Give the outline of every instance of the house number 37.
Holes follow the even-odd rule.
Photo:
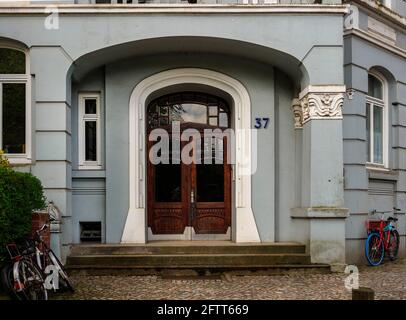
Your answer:
[[[260,128],[266,129],[268,127],[269,121],[269,117],[264,117],[266,118],[255,118],[255,123],[254,127],[257,129],[262,129]]]

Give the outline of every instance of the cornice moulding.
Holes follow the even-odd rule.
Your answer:
[[[348,13],[348,5],[283,5],[277,4],[273,5],[223,4],[191,5],[179,4],[144,4],[140,5],[134,4],[130,5],[118,4],[99,4],[95,5],[79,4],[47,4],[25,5],[17,5],[13,6],[9,5],[0,5],[0,14],[9,14],[13,15],[20,14],[36,14],[47,15],[46,9],[53,8],[57,9],[59,14],[135,14],[140,13],[144,14],[149,13],[153,14],[160,13],[177,13],[228,14],[250,14],[254,13],[279,14],[292,14],[296,13],[311,14],[339,14],[343,15]]]

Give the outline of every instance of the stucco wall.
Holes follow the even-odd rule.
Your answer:
[[[392,5],[391,8],[392,10],[396,12],[400,15],[402,16],[406,16],[406,1],[404,0],[391,0]]]
[[[33,79],[33,104],[35,112],[33,124],[34,161],[31,171],[42,179],[50,199],[59,204],[64,216],[63,242],[67,247],[77,236],[77,231],[70,230],[86,215],[88,204],[74,190],[84,188],[97,180],[101,189],[105,180],[106,196],[101,192],[97,196],[97,207],[102,208],[105,200],[106,216],[106,242],[120,242],[128,205],[128,108],[130,93],[137,83],[149,75],[171,68],[189,66],[213,69],[240,80],[247,88],[252,100],[252,118],[270,116],[270,128],[259,132],[260,155],[258,172],[253,178],[253,207],[260,236],[262,241],[306,239],[307,228],[304,220],[291,223],[297,226],[291,229],[288,208],[301,203],[292,193],[298,186],[297,175],[292,173],[291,167],[301,168],[297,134],[292,127],[291,98],[307,85],[338,85],[343,83],[342,58],[342,12],[326,13],[320,11],[312,14],[242,13],[231,14],[219,12],[212,14],[191,13],[123,14],[61,14],[59,30],[45,30],[43,14],[4,15],[0,21],[0,37],[19,41],[28,47]],[[77,94],[79,90],[101,90],[105,108],[105,176],[77,172]],[[271,64],[280,69],[293,80],[290,85],[285,76],[280,76],[277,83],[274,69]],[[107,67],[85,77],[88,72],[105,66]],[[275,190],[276,178],[282,187]],[[210,52],[205,58],[197,52]],[[50,157],[49,150],[56,150],[55,156]],[[75,80],[71,90],[71,74]],[[104,218],[101,209],[98,217]],[[72,213],[79,216],[72,219]],[[274,224],[274,218],[281,227]],[[321,33],[319,25],[324,25]]]
[[[271,120],[269,129],[260,131],[258,135],[260,157],[258,171],[252,178],[253,188],[253,208],[258,229],[262,240],[271,241],[274,237],[274,227],[273,223],[274,209],[274,202],[268,200],[274,197],[274,160],[272,152],[274,147],[273,134],[274,95],[272,67],[234,58],[215,55],[187,55],[173,55],[146,57],[141,59],[124,61],[108,65],[106,69],[106,154],[107,204],[107,242],[118,242],[122,233],[128,208],[129,199],[128,190],[128,136],[128,107],[130,95],[136,84],[148,76],[164,70],[183,67],[191,67],[206,68],[222,72],[240,81],[247,89],[250,95],[252,106],[252,117],[259,116],[270,116]]]
[[[71,109],[72,142],[72,243],[80,243],[80,222],[101,222],[102,241],[105,242],[105,203],[106,199],[105,172],[105,147],[104,140],[105,142],[104,130],[102,130],[101,143],[102,148],[101,152],[102,162],[102,166],[101,170],[79,170],[78,165],[78,146],[79,142],[78,133],[78,92],[100,92],[101,118],[100,122],[104,128],[105,117],[104,119],[105,110],[104,95],[105,90],[104,81],[105,81],[104,68],[99,68],[89,73],[80,83],[74,83],[72,86],[72,105]]]
[[[159,55],[121,61],[106,66],[104,75],[103,69],[95,71],[74,86],[74,97],[82,90],[101,91],[105,96],[105,128],[106,216],[106,242],[120,242],[127,214],[129,201],[128,186],[128,118],[129,98],[134,87],[146,77],[164,70],[183,67],[193,67],[213,69],[226,74],[240,81],[248,90],[252,106],[251,119],[254,124],[254,117],[270,117],[269,127],[258,131],[258,168],[252,179],[252,201],[256,224],[262,241],[282,241],[295,240],[306,242],[307,230],[306,221],[291,220],[290,215],[290,208],[298,205],[295,201],[295,178],[296,155],[295,144],[295,131],[293,127],[293,116],[291,110],[291,103],[293,96],[293,86],[290,79],[272,66],[230,56],[195,54],[179,54],[175,55]],[[87,205],[96,196],[76,196],[75,186],[80,184],[89,188],[90,181],[83,177],[93,177],[94,173],[87,171],[82,172],[74,171],[73,205],[75,209],[74,230],[78,229],[78,222],[88,220]],[[76,127],[77,106],[74,102],[72,128]],[[77,148],[75,133],[73,139],[73,151]],[[77,168],[77,158],[74,159],[73,168]],[[277,180],[278,187],[274,188]],[[105,87],[103,79],[105,75]],[[78,236],[74,236],[75,242]]]
[[[1,37],[17,40],[31,48],[53,51],[61,50],[63,54],[48,61],[56,64],[58,59],[66,59],[78,67],[84,68],[88,65],[98,64],[102,65],[107,61],[114,61],[116,57],[134,55],[143,50],[136,46],[136,41],[172,37],[194,37],[226,39],[259,45],[253,52],[241,51],[236,53],[243,56],[259,55],[261,48],[269,48],[268,57],[261,55],[262,60],[273,59],[284,70],[296,72],[300,63],[307,74],[303,84],[342,84],[342,71],[337,67],[342,61],[342,13],[287,14],[259,13],[255,14],[225,13],[208,14],[180,13],[135,14],[87,14],[84,18],[83,14],[61,14],[59,18],[59,29],[47,30],[44,25],[45,17],[40,15],[3,16],[0,22]],[[113,53],[101,50],[125,44],[130,45]],[[219,48],[207,48],[208,51],[225,51],[239,48],[226,46]],[[87,54],[93,54],[92,58],[82,65],[78,59]],[[166,51],[158,45],[154,53]],[[188,43],[184,42],[181,48],[187,50]],[[323,32],[320,32],[319,25],[323,25]],[[21,32],[21,30],[30,30],[30,32]],[[96,54],[99,49],[101,56]],[[313,24],[316,19],[319,24]]]
[[[353,36],[345,38],[345,81],[348,88],[354,89],[354,93],[351,99],[347,96],[344,102],[344,119],[343,123],[344,141],[345,187],[345,202],[350,211],[350,216],[346,222],[346,228],[347,262],[364,262],[364,244],[366,236],[365,223],[369,211],[375,209],[385,211],[390,210],[394,207],[402,208],[402,212],[406,211],[406,148],[405,142],[406,130],[406,66],[405,59],[370,44],[366,41]],[[368,72],[372,67],[381,72],[388,84],[389,132],[389,171],[383,171],[367,170],[366,165],[367,158],[365,97],[368,83],[367,78]],[[398,227],[401,238],[401,255],[406,256],[406,216],[398,215],[399,220]]]
[[[291,81],[286,75],[275,69],[275,148],[274,152],[275,156],[275,171],[276,175],[275,202],[275,223],[276,241],[298,241],[307,245],[309,244],[309,221],[302,219],[292,219],[290,213],[291,209],[301,205],[301,182],[302,146],[302,129],[295,130],[293,123],[293,114],[291,109],[291,105],[293,96],[293,90]]]

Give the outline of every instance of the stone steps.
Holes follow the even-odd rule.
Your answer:
[[[234,244],[230,242],[216,245],[214,244],[194,244],[190,245],[182,244],[178,244],[179,240],[172,243],[168,242],[156,242],[146,245],[76,245],[71,248],[71,256],[92,255],[126,255],[145,254],[143,255],[166,254],[270,254],[305,253],[305,246],[297,243],[254,244]]]
[[[306,252],[304,245],[296,243],[285,243],[237,244],[229,242],[193,242],[189,245],[185,242],[174,242],[163,242],[149,243],[145,245],[77,245],[72,247],[71,254],[67,259],[66,267],[70,272],[90,274],[111,274],[115,273],[146,274],[163,274],[169,272],[175,274],[183,273],[208,274],[226,272],[241,273],[267,270],[272,273],[295,269],[305,271],[312,270],[316,272],[328,272],[330,269],[328,265],[311,265],[310,257]]]
[[[263,266],[283,264],[310,264],[310,257],[305,254],[187,254],[189,255],[180,254],[172,255],[93,255],[71,256],[68,259],[68,265],[106,265],[113,264],[116,266],[135,267],[179,267],[183,268],[192,267],[204,267],[217,266],[224,267],[245,266]]]

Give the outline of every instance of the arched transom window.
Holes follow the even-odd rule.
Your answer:
[[[387,148],[388,143],[387,138],[388,127],[387,120],[387,102],[386,85],[383,77],[375,73],[370,73],[368,76],[368,94],[366,98],[366,117],[367,139],[368,146],[367,149],[367,158],[369,163],[380,166],[386,166],[388,153]]]
[[[183,92],[174,94],[166,95],[154,100],[149,104],[148,111],[148,117],[147,121],[148,131],[160,127],[170,126],[173,121],[178,121],[182,124],[193,124],[204,127],[211,127],[226,128],[230,127],[229,108],[225,100],[215,96],[203,93],[195,92]]]

